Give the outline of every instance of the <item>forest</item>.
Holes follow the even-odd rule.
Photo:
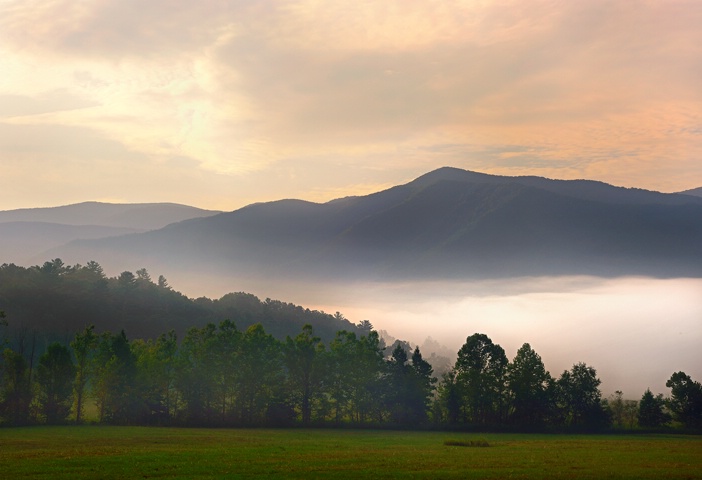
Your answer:
[[[603,399],[596,370],[581,361],[555,378],[547,371],[539,354],[526,342],[510,362],[502,348],[481,332],[468,336],[450,370],[438,376],[419,348],[398,340],[388,347],[368,320],[352,326],[341,314],[330,315],[243,294],[236,296],[238,308],[227,308],[209,299],[192,300],[172,290],[162,276],[154,283],[145,270],[108,279],[96,263],[68,267],[57,259],[32,268],[3,265],[0,269],[0,344],[0,425],[54,424],[91,422],[121,425],[242,426],[310,426],[530,430],[537,431],[680,428],[698,431],[702,426],[702,385],[683,372],[673,372],[666,385],[671,391],[669,397],[646,390],[639,401],[625,400],[620,392]],[[96,328],[101,312],[118,309],[145,333],[168,324],[163,312],[180,311],[180,328],[189,313],[202,315],[195,324],[181,331],[171,328],[130,338],[127,328]],[[297,324],[304,319],[340,326],[332,336],[323,337],[312,323]],[[67,336],[69,325],[59,314],[67,309],[85,323]],[[286,328],[297,332],[280,335],[266,330],[263,319]],[[42,309],[43,321],[29,327],[27,314]],[[23,320],[22,328],[13,328],[15,314]],[[222,315],[218,321],[203,321],[208,316]],[[291,323],[278,322],[289,314]],[[242,298],[250,308],[241,307]]]

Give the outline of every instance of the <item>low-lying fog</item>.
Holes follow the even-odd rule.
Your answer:
[[[633,278],[610,280],[587,278],[558,278],[500,282],[385,285],[360,285],[338,294],[333,305],[322,305],[323,309],[331,310],[334,305],[350,319],[370,319],[376,328],[387,329],[392,335],[421,344],[428,334],[454,351],[458,350],[469,334],[483,332],[505,349],[510,360],[525,341],[538,352],[553,375],[557,375],[577,362],[582,361],[596,368],[603,382],[602,389],[605,395],[620,389],[631,398],[638,398],[648,386],[655,392],[666,392],[665,382],[673,372],[681,370],[702,381],[702,280],[659,280]]]
[[[262,284],[231,288],[227,291],[246,290],[263,298],[269,297],[332,313],[338,310],[354,323],[368,318],[377,330],[385,330],[393,336],[420,345],[430,336],[456,353],[468,336],[477,332],[486,334],[503,347],[511,361],[520,346],[527,341],[540,354],[548,370],[555,376],[581,361],[595,368],[603,382],[601,388],[605,396],[622,389],[626,398],[639,399],[647,387],[655,393],[670,393],[664,384],[673,372],[681,370],[702,382],[702,279],[682,279],[559,277],[473,282],[368,283],[316,286]]]

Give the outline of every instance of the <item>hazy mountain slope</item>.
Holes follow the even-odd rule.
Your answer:
[[[199,209],[184,205],[169,203],[119,204],[92,202],[82,203],[58,207],[23,209],[0,211],[0,223],[7,222],[41,222],[70,225],[94,225],[141,230],[149,230],[161,228],[171,223],[177,222],[191,218],[211,216],[220,212]]]
[[[698,188],[692,189],[681,192],[678,192],[682,194],[695,196],[702,197],[702,186]]]
[[[72,225],[38,222],[5,222],[0,224],[0,263],[13,263],[22,264],[31,263],[37,256],[41,256],[46,251],[76,239],[93,239],[138,232],[134,229],[88,225]]]
[[[571,197],[517,183],[492,183],[470,184],[438,179],[400,205],[369,217],[351,227],[328,248],[323,263],[334,262],[335,258],[357,259],[351,266],[374,264],[374,270],[390,276],[420,275],[469,277],[582,273],[605,275],[629,274],[670,275],[680,274],[691,275],[701,272],[702,205],[696,204],[675,206],[668,201],[658,204],[590,201],[581,199],[581,194]]]
[[[188,269],[239,276],[271,276],[340,278],[493,277],[554,274],[641,275],[663,276],[702,275],[702,199],[687,195],[668,194],[615,187],[600,182],[551,180],[535,177],[499,177],[443,167],[409,183],[364,197],[351,197],[322,204],[290,200],[252,205],[233,212],[174,224],[156,231],[95,241],[80,241],[55,251],[56,256],[152,266],[156,268]]]

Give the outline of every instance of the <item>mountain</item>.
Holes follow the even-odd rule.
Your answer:
[[[510,177],[489,175],[444,167],[404,184],[371,195],[338,199],[322,204],[293,200],[254,204],[233,212],[183,221],[154,231],[104,239],[75,241],[50,253],[70,261],[84,261],[89,258],[115,265],[141,265],[166,272],[187,271],[243,277],[305,279],[366,279],[493,278],[546,275],[584,274],[595,275],[702,276],[702,198],[617,187],[589,180],[562,181],[536,177]]]
[[[44,252],[77,239],[94,239],[158,229],[172,223],[192,218],[210,216],[221,212],[204,210],[184,205],[166,203],[146,204],[116,204],[93,202],[87,202],[60,207],[24,209],[0,211],[0,263],[9,262],[20,264],[25,264],[46,259]]]
[[[678,193],[682,194],[695,196],[702,197],[702,186],[698,188],[692,189],[680,192]]]
[[[0,223],[11,222],[40,222],[78,226],[91,225],[118,228],[124,228],[143,231],[161,228],[169,224],[192,218],[210,216],[221,212],[199,209],[191,206],[169,203],[118,204],[95,202],[86,202],[66,206],[43,208],[34,208],[0,211]]]
[[[53,223],[16,221],[0,223],[0,263],[11,262],[18,264],[25,264],[33,262],[39,253],[58,247],[75,239],[93,239],[138,232],[136,229],[104,226],[86,225],[69,225]]]

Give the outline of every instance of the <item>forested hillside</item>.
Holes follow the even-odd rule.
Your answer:
[[[284,339],[286,335],[294,335],[306,324],[311,324],[323,340],[331,340],[338,330],[356,331],[356,327],[340,314],[333,315],[270,299],[261,300],[248,293],[230,293],[219,299],[200,298],[191,299],[173,289],[162,275],[154,280],[144,268],[134,272],[125,271],[116,277],[108,278],[98,263],[90,261],[85,265],[66,265],[58,258],[40,265],[28,268],[7,264],[0,266],[0,306],[12,320],[9,327],[14,337],[38,335],[41,342],[68,339],[87,325],[94,324],[98,332],[126,330],[131,336],[148,339],[172,330],[182,336],[189,327],[202,327],[209,322],[217,323],[227,319],[235,321],[241,329],[260,322],[275,338]]]

